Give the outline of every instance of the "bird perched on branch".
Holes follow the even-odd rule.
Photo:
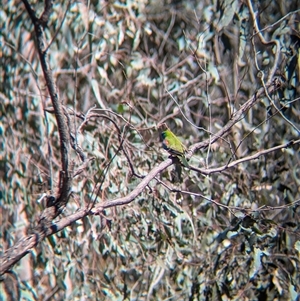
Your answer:
[[[186,148],[180,140],[168,127],[164,122],[157,127],[161,130],[162,144],[163,148],[168,151],[171,156],[173,156],[177,157],[184,166],[189,167],[189,165],[185,157],[186,149]]]

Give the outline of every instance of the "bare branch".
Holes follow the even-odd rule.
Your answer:
[[[227,169],[238,165],[245,162],[257,159],[259,157],[278,150],[288,148],[294,145],[299,144],[300,144],[300,140],[296,140],[296,141],[293,140],[289,142],[275,147],[274,147],[260,151],[250,156],[239,159],[223,166],[215,168],[205,169],[201,169],[190,166],[190,169],[205,175],[209,175],[213,173],[221,172]]]
[[[258,34],[260,41],[265,45],[275,44],[276,45],[276,49],[274,62],[270,72],[269,73],[266,84],[264,85],[268,86],[272,83],[273,79],[273,78],[278,67],[280,52],[280,44],[278,40],[276,40],[266,41],[259,28],[257,21],[257,17],[255,12],[254,12],[251,0],[248,0],[248,5],[252,19],[254,24],[255,34]]]
[[[40,20],[41,23],[44,28],[46,27],[51,13],[52,11],[53,4],[53,0],[45,0],[45,3],[44,10],[39,20]]]
[[[60,189],[56,204],[57,208],[54,218],[58,213],[60,208],[64,207],[68,199],[71,190],[72,174],[70,170],[70,161],[69,156],[70,142],[68,129],[63,110],[62,105],[59,99],[58,94],[56,87],[48,61],[47,56],[46,48],[43,35],[44,35],[43,29],[42,25],[40,21],[37,17],[35,12],[27,0],[22,0],[32,21],[34,25],[35,32],[37,41],[37,48],[44,76],[54,110],[57,122],[61,148],[62,176]],[[48,5],[46,9],[49,9]]]
[[[23,257],[43,239],[47,236],[49,236],[60,231],[74,222],[82,218],[87,215],[87,211],[84,209],[82,209],[68,217],[63,218],[59,222],[55,223],[51,223],[51,224],[44,228],[44,233],[36,232],[25,237],[19,240],[13,247],[6,250],[1,258],[0,263],[0,276],[4,273],[13,265],[17,262]]]
[[[259,97],[263,95],[265,93],[265,89],[264,88],[260,88],[248,101],[241,106],[239,110],[234,113],[228,123],[220,130],[216,133],[214,135],[213,133],[211,138],[201,142],[195,144],[190,147],[189,150],[190,154],[186,156],[188,157],[186,158],[190,158],[193,153],[198,150],[208,147],[210,143],[212,144],[217,141],[219,137],[223,137],[224,138],[229,132],[232,127],[243,118],[244,114],[258,101]],[[268,88],[268,93],[272,93],[274,90],[274,85],[270,85],[266,88]]]
[[[94,214],[98,214],[104,210],[106,208],[123,205],[127,204],[133,201],[144,189],[150,182],[152,180],[161,172],[166,169],[166,168],[172,164],[172,160],[171,159],[167,159],[156,167],[152,169],[136,187],[133,191],[130,192],[127,196],[113,200],[104,202],[95,206],[91,211]]]

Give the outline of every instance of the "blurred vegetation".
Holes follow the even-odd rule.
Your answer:
[[[61,216],[68,216],[95,199],[96,186],[102,185],[95,203],[125,196],[134,189],[142,177],[169,156],[161,148],[156,126],[163,121],[181,137],[187,147],[210,138],[230,121],[233,113],[262,87],[275,64],[276,72],[271,80],[277,91],[259,99],[227,135],[192,155],[190,165],[201,168],[218,167],[267,149],[299,139],[300,18],[298,1],[216,1],[100,0],[88,2],[55,2],[45,32],[49,61],[61,101],[70,115],[70,132],[87,156],[97,158],[73,181],[72,196]],[[183,167],[182,182],[174,181],[174,166],[169,167],[129,205],[107,209],[100,216],[89,216],[43,241],[2,277],[3,300],[10,300],[9,283],[17,284],[20,300],[299,300],[300,284],[300,212],[299,201],[300,191],[299,144],[263,155],[207,177]],[[21,1],[5,1],[0,10],[0,65],[1,143],[1,254],[32,228],[44,205],[38,201],[45,194],[55,194],[59,188],[58,175],[61,169],[60,144],[56,121],[36,50],[33,25]],[[253,18],[250,7],[256,12],[261,33],[267,41],[276,40],[280,46],[280,55],[277,63],[275,43],[263,44],[253,29]],[[38,16],[43,12],[44,2],[30,1]],[[75,166],[82,164],[78,155],[73,149],[72,158]],[[120,136],[130,160],[119,150]]]

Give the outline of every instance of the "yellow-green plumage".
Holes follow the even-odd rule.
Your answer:
[[[186,148],[185,147],[178,137],[165,125],[167,124],[163,124],[158,127],[162,130],[161,136],[163,141],[162,142],[163,148],[169,152],[172,156],[176,156],[179,157],[180,161],[187,167],[188,167],[188,163],[185,157]]]
[[[164,149],[166,149],[171,155],[182,156],[183,156],[186,150],[184,146],[181,141],[177,138],[175,134],[168,129],[162,132],[163,144]]]

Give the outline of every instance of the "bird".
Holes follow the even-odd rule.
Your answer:
[[[162,144],[163,148],[168,151],[171,156],[173,156],[178,157],[181,162],[184,166],[189,167],[189,165],[185,157],[185,154],[187,150],[183,143],[180,140],[168,127],[164,122],[157,127],[163,132],[161,132]]]

